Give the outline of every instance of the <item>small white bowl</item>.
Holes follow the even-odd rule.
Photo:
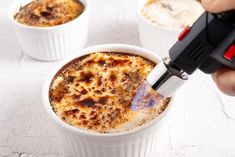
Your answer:
[[[67,23],[55,26],[45,27],[36,27],[24,25],[18,22],[14,18],[15,14],[18,12],[21,6],[24,6],[33,0],[15,0],[11,5],[9,10],[9,14],[10,20],[13,24],[16,35],[20,45],[24,53],[32,58],[44,61],[53,61],[62,59],[67,56],[71,54],[76,52],[82,48],[83,48],[87,40],[88,33],[88,29],[89,7],[88,0],[80,0],[85,6],[85,10],[80,16],[73,20]]]
[[[52,71],[47,79],[43,88],[42,95],[43,104],[47,112],[54,122],[61,133],[61,137],[66,150],[69,153],[75,157],[149,157],[153,152],[156,147],[156,141],[162,126],[167,120],[166,114],[173,104],[174,102],[174,96],[171,100],[168,106],[165,110],[160,116],[149,122],[141,126],[128,131],[112,133],[105,134],[92,132],[74,127],[62,121],[54,112],[51,107],[49,100],[49,88],[52,80],[61,68],[75,59],[84,55],[96,52],[117,52],[121,53],[125,52],[142,56],[157,63],[160,62],[161,59],[157,54],[145,49],[129,45],[115,44],[111,44],[107,45],[103,45],[91,47],[84,49],[80,51],[76,54],[60,62],[58,66]]]
[[[173,29],[157,26],[153,24],[147,19],[142,15],[141,11],[143,7],[147,2],[147,0],[139,0],[137,5],[138,15],[138,24],[139,38],[142,46],[145,48],[149,49],[163,57],[169,56],[168,51],[169,53],[169,50],[174,44],[177,40],[179,32],[180,34],[180,29]]]

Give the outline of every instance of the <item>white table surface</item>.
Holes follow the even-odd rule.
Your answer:
[[[0,99],[0,157],[67,157],[61,146],[60,139],[54,126],[45,112],[42,106],[41,99],[41,89],[44,79],[57,62],[40,62],[29,58],[23,54],[7,19],[7,9],[12,0],[1,0],[0,3]],[[235,157],[235,102],[234,98],[229,98],[222,101],[215,89],[210,77],[205,75],[197,71],[179,92],[175,103],[171,111],[168,115],[169,123],[164,124],[156,149],[154,157]],[[136,18],[136,0],[92,0],[92,12],[90,18],[90,31],[87,46],[105,43],[123,43],[139,45]]]

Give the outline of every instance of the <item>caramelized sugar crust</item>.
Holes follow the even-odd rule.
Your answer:
[[[77,59],[66,65],[55,77],[51,84],[49,95],[51,105],[55,113],[65,122],[73,126],[97,132],[106,133],[110,132],[135,119],[138,115],[143,114],[143,111],[135,111],[130,108],[131,102],[133,97],[147,76],[156,64],[139,56],[117,53],[110,53],[94,53]],[[165,110],[169,100],[164,100],[158,107],[148,110],[147,116],[154,118]],[[136,125],[141,125],[150,119],[144,118]]]
[[[35,0],[30,3],[22,7],[19,12],[15,15],[15,19],[20,23],[31,26],[41,27],[52,26],[63,24],[68,22],[78,17],[84,10],[84,6],[80,1],[74,0]]]

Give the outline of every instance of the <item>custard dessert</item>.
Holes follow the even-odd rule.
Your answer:
[[[146,4],[143,7],[141,11],[142,15],[150,22],[154,25],[156,26],[165,27],[163,28],[177,29],[177,30],[181,29],[187,25],[191,26],[204,11],[204,10],[199,1],[195,0],[148,0]]]
[[[61,120],[68,124],[78,128],[101,133],[108,133],[126,131],[142,125],[152,120],[162,113],[168,105],[169,99],[165,98],[159,101],[158,104],[151,108],[140,110],[133,110],[131,106],[132,99],[144,81],[147,76],[155,66],[155,63],[140,56],[122,53],[98,52],[100,53],[94,53],[75,59],[63,67],[56,75],[52,81],[50,86],[49,95],[51,106],[54,111]]]
[[[83,4],[80,1],[76,0],[35,0],[20,8],[19,12],[14,16],[15,20],[22,24],[30,26],[40,27],[44,27],[60,25],[68,22],[73,20],[78,17],[82,14],[85,8]]]

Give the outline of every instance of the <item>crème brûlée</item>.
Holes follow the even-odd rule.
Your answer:
[[[19,12],[14,16],[15,20],[22,24],[32,26],[39,27],[43,27],[54,26],[66,23],[73,20],[81,15],[85,8],[83,4],[80,1],[76,0],[35,0],[20,8]]]
[[[52,81],[50,87],[49,94],[51,106],[58,117],[68,124],[78,128],[101,133],[107,133],[125,131],[129,130],[142,125],[152,120],[164,111],[168,104],[169,99],[165,98],[159,101],[158,104],[151,108],[140,110],[135,110],[131,109],[131,102],[133,97],[155,65],[155,63],[137,55],[133,55],[120,53],[100,52],[91,54],[75,59],[63,67],[56,75]]]
[[[148,0],[141,10],[141,14],[149,21],[154,25],[166,28],[175,29],[180,29],[187,25],[191,26],[196,20],[205,11],[198,0]]]

